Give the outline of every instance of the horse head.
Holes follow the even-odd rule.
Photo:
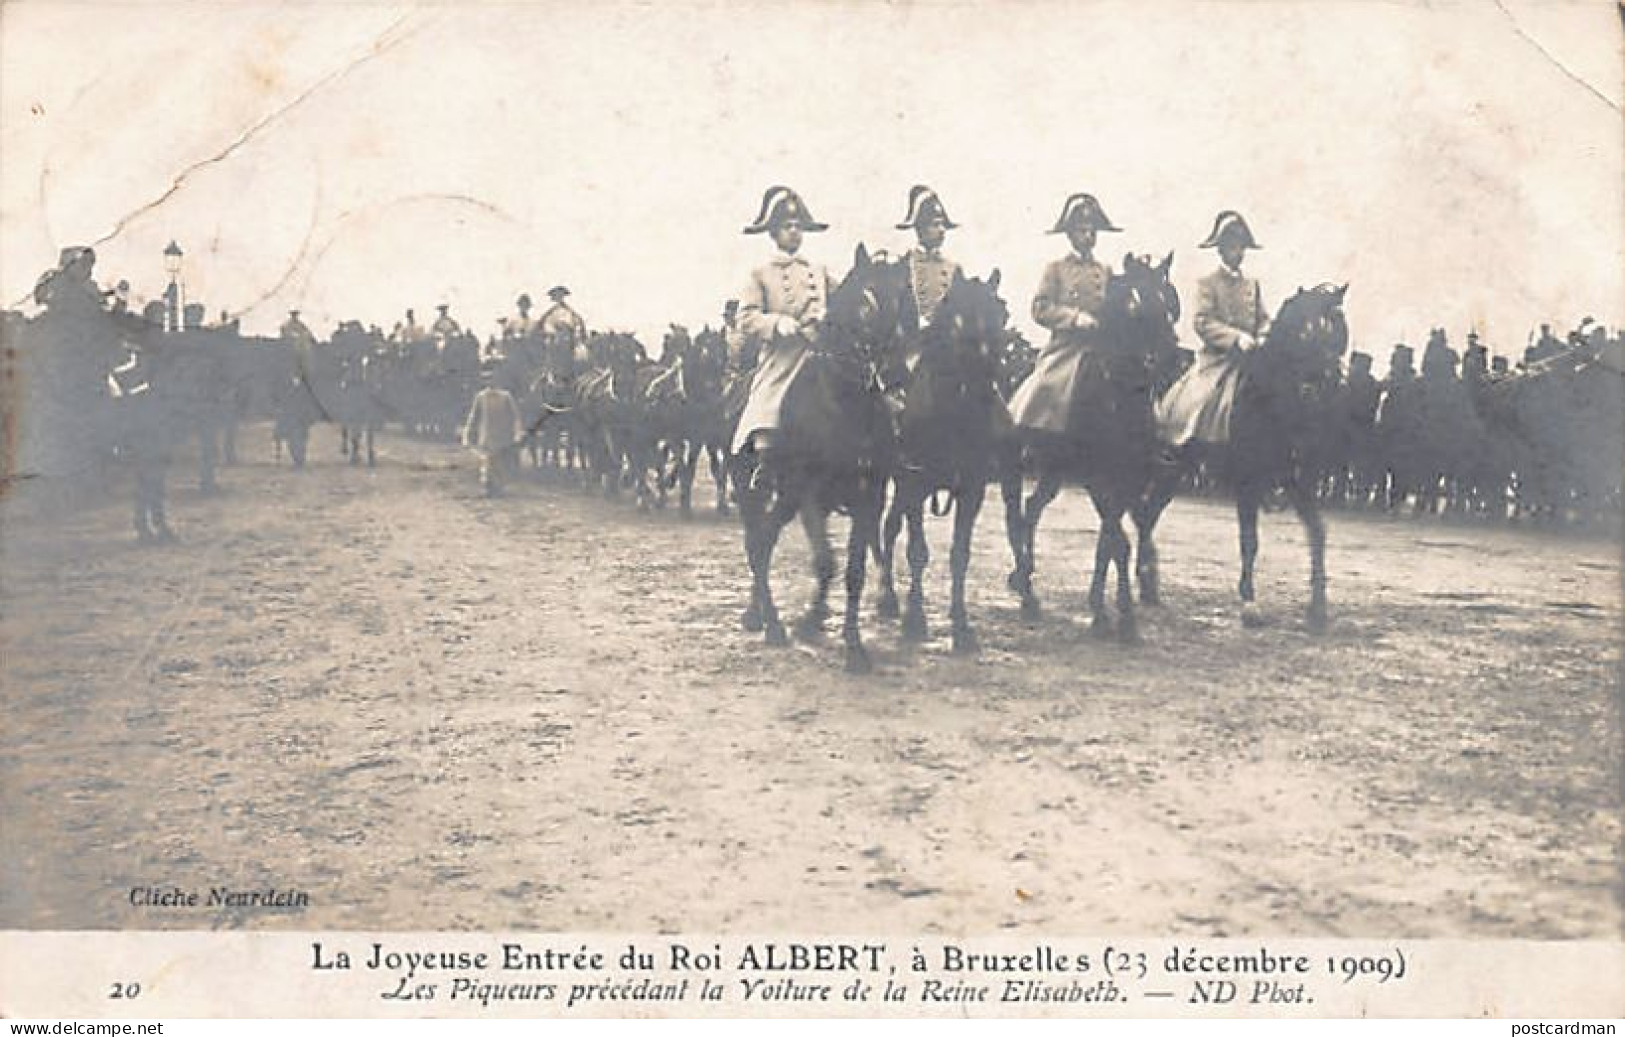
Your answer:
[[[1306,364],[1313,370],[1335,368],[1348,347],[1349,335],[1343,304],[1348,286],[1324,283],[1308,289],[1301,288],[1282,304],[1260,351],[1278,367],[1283,361],[1291,365]]]
[[[961,382],[995,384],[1002,364],[1009,317],[1008,305],[997,293],[1003,276],[996,268],[985,281],[956,272],[928,327],[924,330],[925,346],[919,363]]]
[[[721,332],[706,326],[694,338],[685,366],[694,391],[710,394],[719,391],[728,359],[728,349],[726,339]]]
[[[855,251],[853,267],[830,294],[824,324],[825,348],[837,353],[853,354],[874,365],[882,364],[895,349],[902,333],[903,300],[908,289],[908,272],[905,264],[888,260],[884,255],[872,256],[864,245],[859,244]]]
[[[680,358],[686,358],[692,347],[692,339],[688,330],[685,326],[673,323],[669,325],[669,329],[663,337],[661,357],[662,362],[669,365]]]
[[[1173,256],[1171,252],[1159,262],[1150,256],[1125,255],[1121,273],[1112,273],[1108,280],[1099,317],[1101,349],[1108,361],[1122,367],[1122,373],[1151,373],[1155,381],[1159,372],[1178,364],[1176,325],[1181,313],[1180,295],[1171,280]]]

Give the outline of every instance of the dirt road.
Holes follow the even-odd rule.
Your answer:
[[[900,646],[895,627],[867,622],[877,675],[845,677],[837,642],[772,650],[737,629],[746,573],[734,522],[651,515],[554,487],[526,486],[495,502],[479,497],[469,456],[450,447],[386,436],[377,471],[339,465],[332,429],[320,429],[308,472],[272,466],[267,449],[222,474],[227,493],[202,499],[185,471],[171,479],[179,545],[136,547],[122,501],[49,522],[13,500],[4,522],[4,724],[0,734],[0,826],[6,846],[0,925],[35,928],[321,928],[1138,934],[1360,936],[1609,937],[1621,934],[1620,544],[1508,530],[1336,515],[1331,520],[1332,630],[1318,638],[1302,629],[1306,560],[1295,519],[1265,515],[1260,594],[1272,625],[1243,630],[1234,610],[1236,536],[1232,512],[1216,502],[1177,502],[1162,534],[1166,607],[1142,614],[1146,645],[1133,649],[1089,639],[1081,585],[1094,525],[1085,499],[1070,492],[1049,512],[1040,545],[1046,619],[1025,625],[1002,583],[1008,561],[996,506],[985,510],[971,580],[981,655],[953,657],[946,636],[946,522],[935,522],[930,608],[937,638],[915,651]],[[132,888],[303,890],[304,910],[147,908],[132,904]],[[781,605],[792,616],[806,598],[807,549],[792,526],[776,572]]]

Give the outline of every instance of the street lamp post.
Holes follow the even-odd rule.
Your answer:
[[[180,275],[184,253],[176,241],[172,240],[163,251],[165,270],[170,280],[165,293],[167,309],[167,324],[169,332],[177,332],[181,330],[181,320],[183,301]]]

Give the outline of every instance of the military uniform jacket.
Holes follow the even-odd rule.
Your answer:
[[[535,319],[521,313],[509,318],[503,329],[505,338],[526,338],[535,330],[536,324]]]
[[[573,309],[563,302],[558,302],[549,308],[540,319],[537,325],[539,331],[544,337],[555,338],[567,332],[575,346],[584,346],[587,340],[587,331],[584,321]]]
[[[1034,320],[1051,331],[1051,338],[1038,355],[1033,373],[1019,385],[1011,401],[1012,416],[1017,426],[1048,432],[1065,433],[1076,381],[1083,358],[1091,351],[1095,332],[1075,327],[1079,314],[1097,315],[1103,303],[1110,269],[1093,259],[1073,254],[1047,265],[1031,307]]]
[[[1178,447],[1194,440],[1219,445],[1229,441],[1229,424],[1240,373],[1240,352],[1236,346],[1243,334],[1260,343],[1269,330],[1270,318],[1264,307],[1258,282],[1224,265],[1199,281],[1193,327],[1203,344],[1193,364],[1157,403],[1156,414],[1160,438]]]
[[[909,282],[912,299],[918,318],[918,327],[922,330],[929,326],[946,295],[956,273],[960,273],[961,269],[958,263],[943,256],[940,250],[930,251],[916,247],[903,256],[909,271]],[[913,336],[905,349],[905,362],[911,372],[918,363],[922,341],[922,336]]]
[[[917,247],[910,250],[904,257],[908,266],[913,299],[921,328],[929,325],[946,295],[956,273],[961,273],[960,265],[955,261],[944,256],[940,250],[927,250]]]
[[[834,287],[825,268],[801,257],[778,253],[771,262],[753,271],[740,299],[737,326],[746,339],[759,345],[758,363],[745,409],[738,424],[732,450],[741,451],[754,432],[776,430],[780,427],[782,405],[789,388],[805,361],[805,341],[789,327],[807,319],[821,319],[826,313],[828,298]]]
[[[304,363],[317,341],[315,335],[299,318],[291,318],[284,322],[280,329],[281,339],[293,345]]]
[[[1221,264],[1219,269],[1199,281],[1197,303],[1194,313],[1193,327],[1205,347],[1198,353],[1197,364],[1210,363],[1234,349],[1240,336],[1246,334],[1260,343],[1268,332],[1270,317],[1263,305],[1259,282]]]

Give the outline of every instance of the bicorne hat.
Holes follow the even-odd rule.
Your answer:
[[[1096,198],[1091,194],[1079,192],[1068,197],[1055,224],[1048,233],[1064,233],[1077,226],[1089,226],[1100,232],[1118,232],[1122,229],[1113,224]]]
[[[800,223],[804,231],[815,232],[827,230],[828,225],[815,220],[800,197],[790,188],[780,185],[768,188],[764,194],[760,210],[754,222],[743,229],[743,233],[754,234],[770,231],[773,227],[793,219]]]
[[[898,230],[905,230],[927,224],[940,218],[947,229],[953,229],[957,226],[947,214],[944,206],[936,192],[926,185],[916,185],[909,191],[908,208],[904,220],[896,225]]]
[[[1217,247],[1228,235],[1239,235],[1243,248],[1254,249],[1261,249],[1244,218],[1238,212],[1231,210],[1224,210],[1217,215],[1213,228],[1208,237],[1199,247],[1206,248]]]
[[[565,297],[571,294],[570,290],[565,286],[561,285],[557,285],[549,290],[548,294],[549,298],[555,301],[560,301]]]

